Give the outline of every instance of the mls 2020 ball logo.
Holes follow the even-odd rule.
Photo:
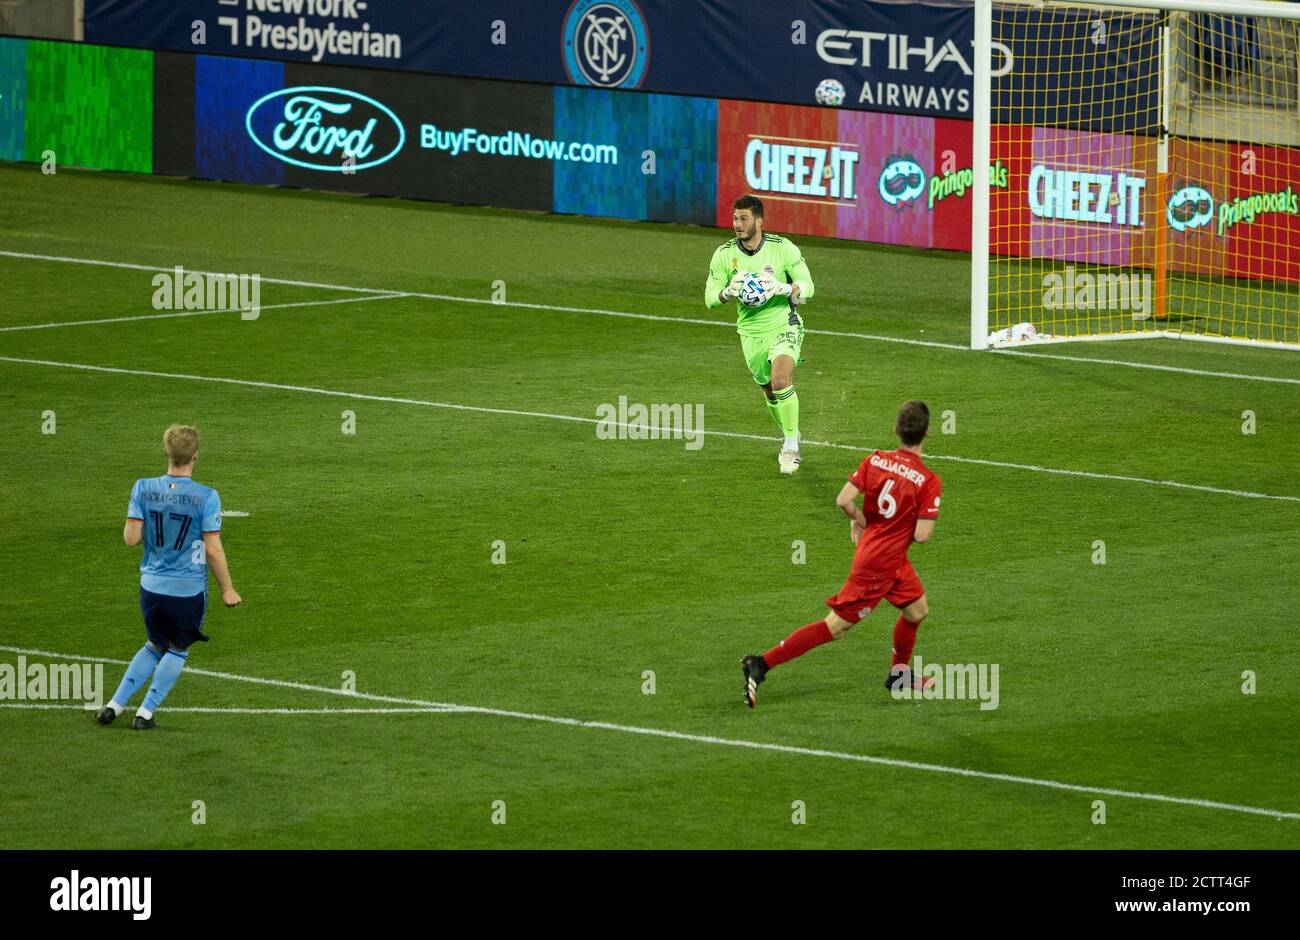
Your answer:
[[[306,169],[329,172],[357,171],[383,164],[396,155],[405,143],[406,133],[401,121],[393,111],[373,98],[346,89],[320,86],[297,86],[270,93],[253,103],[246,113],[245,128],[254,143],[270,155],[286,163]]]
[[[571,82],[610,88],[638,88],[645,77],[649,54],[649,37],[645,19],[634,0],[575,0],[565,18],[563,26],[563,53],[565,68]]]

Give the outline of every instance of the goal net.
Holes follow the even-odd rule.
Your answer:
[[[976,0],[974,166],[990,166],[973,191],[972,348],[1076,340],[1172,337],[1300,348],[1300,4],[1259,0],[1087,0]]]

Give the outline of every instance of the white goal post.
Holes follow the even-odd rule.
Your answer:
[[[1084,340],[1179,338],[1300,350],[1300,5],[1276,0],[974,0],[972,166],[989,170],[973,174],[972,199],[971,349]]]

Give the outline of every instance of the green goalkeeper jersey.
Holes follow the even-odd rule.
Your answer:
[[[720,294],[737,272],[748,271],[760,275],[768,270],[776,281],[798,285],[800,293],[799,305],[811,299],[814,288],[808,267],[795,245],[781,236],[765,233],[757,250],[751,253],[742,248],[734,237],[715,250],[711,261],[705,295],[706,307],[711,308],[722,306]],[[736,300],[738,334],[756,337],[801,321],[788,297],[776,295],[760,307],[749,307]]]

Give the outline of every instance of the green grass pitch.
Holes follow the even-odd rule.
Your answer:
[[[227,553],[243,607],[209,609],[208,632],[149,735],[96,726],[81,709],[0,708],[0,847],[1300,847],[1300,716],[1296,610],[1300,608],[1300,355],[1175,341],[1070,345],[1018,356],[966,350],[968,258],[797,237],[818,285],[797,382],[808,446],[796,477],[777,475],[775,431],[741,359],[731,313],[702,307],[705,266],[726,232],[309,193],[5,165],[0,168],[0,251],[251,274],[303,284],[263,283],[259,320],[229,314],[154,319],[150,271],[0,255],[0,663],[53,662],[26,649],[124,661],[143,641],[137,598],[139,552],[119,537],[131,481],[162,472],[160,433],[172,420],[196,421],[204,435],[196,477],[222,493]],[[742,706],[738,662],[820,616],[851,561],[847,524],[832,504],[843,478],[870,447],[891,446],[892,415],[911,396],[927,399],[936,418],[926,455],[946,486],[935,540],[911,551],[932,605],[916,650],[929,662],[999,664],[1001,703],[893,701],[883,687],[894,613],[881,609],[846,637],[772,673],[753,712]],[[632,402],[703,404],[707,438],[698,451],[679,441],[598,440],[591,420],[623,394]],[[329,304],[362,296],[311,283],[458,296],[482,303],[408,296]],[[428,701],[482,709],[388,714],[311,714],[323,708],[417,708]],[[42,324],[127,317],[119,322],[31,329]],[[360,696],[336,696],[350,671]],[[936,426],[943,411],[955,413],[955,434]],[[1092,358],[1174,367],[1132,369]],[[123,667],[106,666],[109,694]],[[498,280],[508,304],[489,303]]]

